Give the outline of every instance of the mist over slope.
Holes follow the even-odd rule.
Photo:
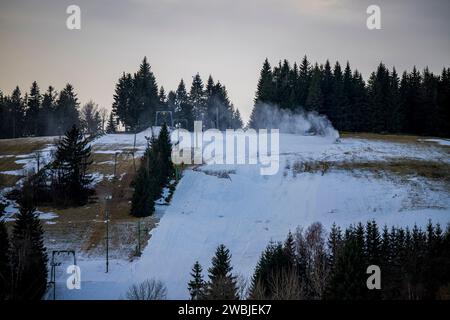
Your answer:
[[[279,129],[281,133],[286,133],[302,135],[316,135],[330,137],[335,139],[339,139],[339,133],[333,126],[330,120],[326,116],[313,112],[307,112],[301,109],[295,112],[290,110],[280,108],[274,104],[260,103],[254,108],[258,108],[256,114],[252,117],[250,125],[255,128]]]

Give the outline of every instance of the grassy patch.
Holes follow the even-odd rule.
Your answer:
[[[0,139],[0,155],[18,155],[29,154],[35,151],[44,148],[48,144],[54,142],[55,138],[53,137],[34,137],[30,138],[5,139]]]
[[[362,171],[367,171],[372,173],[376,176],[381,176],[385,173],[389,173],[401,177],[417,176],[432,180],[445,181],[443,182],[450,183],[450,164],[432,161],[414,160],[396,160],[394,161],[389,161],[359,162],[355,161],[333,162],[326,161],[296,162],[292,165],[292,171],[294,176],[297,174],[306,172],[309,173],[315,173],[319,172],[323,175],[331,170]]]

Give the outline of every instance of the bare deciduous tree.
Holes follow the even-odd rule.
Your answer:
[[[164,284],[158,280],[150,279],[138,284],[132,285],[127,292],[126,296],[128,300],[165,300],[167,296],[167,290]]]
[[[271,287],[272,296],[269,298],[272,300],[299,300],[304,298],[304,290],[299,280],[299,277],[294,268],[290,270],[282,270],[281,272],[277,272],[272,275],[269,281],[270,289]]]

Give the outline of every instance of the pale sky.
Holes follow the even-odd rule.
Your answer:
[[[415,65],[420,69],[428,65],[432,71],[439,73],[444,66],[450,67],[450,0],[216,0],[53,0],[0,0],[0,89],[8,95],[17,84],[23,91],[28,91],[32,81],[37,80],[43,92],[51,84],[59,91],[68,82],[74,85],[81,104],[91,99],[103,107],[110,108],[116,81],[123,72],[135,72],[143,57],[147,56],[159,85],[163,85],[167,91],[175,88],[182,77],[190,86],[191,78],[198,71],[205,82],[209,74],[226,85],[230,98],[246,120],[250,113],[260,69],[265,58],[269,58],[272,65],[285,58],[292,62],[299,61],[306,54],[312,62],[323,62],[328,58],[333,63],[337,60],[344,64],[348,59],[353,67],[359,69],[365,77],[382,61],[391,67],[395,64],[397,71],[410,70]],[[367,8],[371,3],[381,6],[382,30],[368,30],[366,26]],[[71,3],[81,7],[81,30],[67,30],[66,25],[66,9]]]

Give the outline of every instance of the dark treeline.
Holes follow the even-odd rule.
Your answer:
[[[159,124],[165,121],[169,124],[171,119],[161,114],[157,121],[156,117],[157,111],[171,111],[175,125],[192,130],[194,120],[202,120],[205,128],[217,128],[221,129],[242,127],[242,120],[239,112],[229,100],[226,88],[219,82],[215,82],[210,75],[205,86],[199,74],[194,75],[189,93],[183,80],[179,84],[177,89],[167,94],[163,87],[158,88],[156,79],[146,58],[144,58],[137,72],[133,76],[129,73],[124,73],[117,82],[114,96],[113,111],[116,118],[128,131],[145,128],[151,125]]]
[[[384,228],[380,231],[375,222],[371,221],[364,226],[360,224],[348,228],[343,231],[334,225],[327,238],[321,223],[315,223],[306,230],[299,229],[294,235],[289,234],[284,244],[278,243],[271,243],[261,256],[252,279],[249,296],[255,299],[398,299],[408,300],[448,298],[450,293],[450,232],[450,227],[444,233],[439,225],[433,226],[430,222],[425,231],[415,226],[411,229],[407,228]],[[369,290],[366,283],[370,275],[366,273],[369,265],[378,265],[381,271],[381,289]]]
[[[382,133],[402,133],[450,137],[450,128],[448,124],[450,120],[450,68],[444,68],[441,75],[435,75],[426,68],[421,73],[415,68],[409,73],[405,71],[402,75],[398,74],[394,67],[390,72],[382,62],[371,75],[366,84],[358,70],[352,70],[348,62],[343,68],[338,62],[332,67],[328,61],[323,65],[311,65],[305,56],[300,64],[291,66],[287,60],[272,68],[266,58],[261,71],[255,98],[255,106],[252,113],[249,125],[254,128],[264,127],[261,118],[259,106],[263,104],[277,104],[280,108],[294,111],[305,110],[327,115],[337,129],[345,131],[358,131]]]
[[[226,247],[220,246],[212,260],[212,266],[208,271],[209,282],[204,280],[202,267],[197,261],[193,266],[188,288],[192,299],[236,299],[241,298],[263,300],[294,300],[299,299],[316,300],[320,299],[339,300],[385,300],[450,299],[450,225],[444,233],[439,225],[428,224],[425,231],[415,226],[411,229],[394,227],[380,229],[374,221],[369,221],[365,226],[360,223],[342,230],[334,224],[328,234],[320,223],[314,223],[305,230],[298,228],[294,234],[289,233],[284,243],[270,243],[261,255],[249,284],[232,274],[231,255]],[[374,271],[367,272],[368,267],[376,264],[380,269],[380,289],[369,289],[367,283],[374,284],[370,278]]]
[[[108,116],[108,112],[103,108],[99,108],[94,102],[90,101],[81,107],[76,94],[72,85],[68,84],[58,93],[51,85],[43,95],[36,81],[32,85],[29,92],[22,94],[20,88],[16,87],[13,91],[10,96],[4,95],[0,90],[0,138],[14,138],[30,136],[45,136],[62,135],[74,125],[83,129],[83,131],[89,134],[98,134],[104,130]]]

